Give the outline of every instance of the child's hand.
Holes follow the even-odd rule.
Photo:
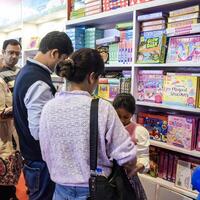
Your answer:
[[[136,175],[138,172],[141,173],[143,172],[145,168],[143,164],[139,163],[137,163],[135,169],[134,170]]]

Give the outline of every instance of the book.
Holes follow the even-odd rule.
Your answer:
[[[129,5],[131,6],[137,4],[146,3],[147,2],[154,1],[152,0],[129,0]]]
[[[196,146],[196,150],[199,151],[200,151],[200,118],[198,122],[198,128],[197,126],[198,130],[197,137]]]
[[[159,156],[159,152],[158,152],[156,147],[150,146],[149,149],[149,157],[150,163],[149,161],[150,168],[149,172],[150,176],[155,177],[159,176],[158,175],[158,166]]]
[[[194,74],[187,74],[171,73],[167,73],[167,74],[164,78],[163,100],[163,104],[172,105],[182,106],[189,107],[194,107],[196,106],[196,102],[197,90],[196,92],[197,86],[198,77]]]
[[[176,28],[185,27],[189,25],[196,24],[200,22],[200,20],[196,18],[197,19],[191,19],[177,22],[169,23],[167,24],[167,28]]]
[[[120,40],[120,38],[116,36],[112,36],[108,37],[102,38],[96,40],[96,45],[101,45],[113,43],[118,43]]]
[[[168,28],[166,29],[166,33],[168,37],[176,36],[187,35],[198,33],[200,33],[200,23],[196,24],[193,24],[181,27],[175,28]]]
[[[117,26],[115,26],[117,30],[129,30],[133,28],[133,22],[125,22],[123,23],[119,23],[115,25]]]
[[[144,101],[158,103],[162,103],[162,99],[163,83],[163,78],[164,78],[162,70],[139,70],[138,73],[137,78],[138,82],[137,93],[137,99],[140,101]]]
[[[176,179],[175,184],[178,188],[179,187],[183,188],[187,190],[191,190],[192,189],[191,182],[192,171],[191,168],[191,163],[183,160],[178,160],[177,165]]]
[[[190,14],[190,13],[199,12],[200,11],[199,6],[200,5],[194,5],[196,6],[192,6],[181,9],[174,10],[169,12],[169,16],[172,17],[183,15]]]
[[[138,21],[143,22],[141,21],[146,21],[158,19],[162,19],[166,17],[167,15],[162,12],[158,12],[149,14],[140,15],[137,17]]]
[[[170,38],[169,41],[167,56],[166,63],[183,62],[199,63],[200,61],[200,35],[190,35],[192,36],[188,36],[174,37]]]
[[[184,116],[179,116],[169,115],[168,118],[168,127],[167,138],[167,142],[169,145],[173,145],[179,147],[190,150],[193,150],[194,148],[192,144],[194,139],[195,139],[195,128],[196,122],[194,117]]]
[[[137,63],[164,63],[166,50],[166,34],[162,31],[153,31],[149,32],[145,32],[141,33],[139,45],[137,60]]]
[[[141,23],[141,26],[144,27],[149,26],[162,25],[166,23],[166,21],[164,20],[154,20],[150,21],[145,21]]]
[[[151,26],[141,27],[141,31],[143,32],[146,31],[150,31],[161,30],[166,28],[166,25],[164,24],[159,24],[161,25],[157,25]]]
[[[197,13],[193,13],[185,15],[184,15],[173,17],[169,17],[168,19],[168,23],[177,22],[185,20],[194,19],[199,18],[199,12],[195,12]]]
[[[148,130],[150,137],[150,139],[167,143],[167,134],[168,124],[168,120],[167,116],[163,115],[154,114],[139,112],[138,115],[138,123],[142,125]]]

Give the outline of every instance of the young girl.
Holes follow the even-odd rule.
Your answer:
[[[131,137],[133,142],[137,145],[137,163],[135,172],[135,176],[132,177],[130,181],[135,190],[137,194],[137,200],[146,200],[147,198],[145,192],[139,179],[137,175],[137,172],[142,173],[144,173],[148,171],[149,167],[149,144],[150,146],[149,138],[149,134],[147,130],[142,126],[136,123],[131,121],[131,119],[135,112],[135,101],[134,97],[130,94],[123,93],[118,95],[117,95],[113,103],[113,105],[121,121],[129,133]]]

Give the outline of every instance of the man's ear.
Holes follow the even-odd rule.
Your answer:
[[[52,49],[50,52],[50,56],[53,58],[59,58],[59,54],[58,49]]]

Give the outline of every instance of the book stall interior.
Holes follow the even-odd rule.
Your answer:
[[[101,55],[105,64],[105,72],[99,79],[98,85],[94,93],[95,96],[111,103],[119,93],[129,93],[134,96],[136,103],[136,110],[133,120],[147,129],[150,139],[149,156],[150,160],[148,173],[139,173],[138,175],[143,186],[148,200],[197,200],[198,192],[192,185],[192,176],[194,169],[200,165],[200,0],[67,0],[12,0],[8,1],[0,0],[0,45],[2,46],[4,40],[12,38],[19,40],[22,46],[22,51],[18,64],[21,69],[25,65],[27,58],[33,58],[37,53],[41,38],[49,32],[54,30],[63,31],[68,35],[72,42],[74,51],[84,48],[97,49]],[[57,90],[62,90],[65,83],[64,79],[52,73],[52,80]]]

